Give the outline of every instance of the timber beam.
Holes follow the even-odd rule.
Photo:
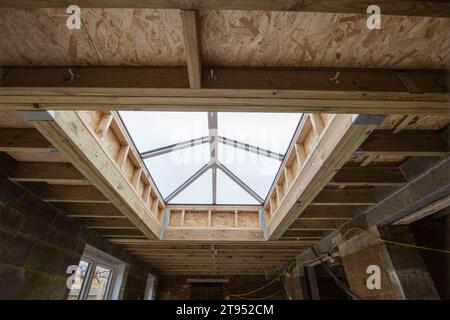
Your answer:
[[[147,205],[137,192],[131,183],[125,176],[113,159],[109,155],[101,141],[83,120],[77,112],[72,111],[58,112],[50,112],[41,111],[37,116],[35,112],[23,114],[25,118],[31,120],[35,127],[68,159],[97,189],[92,188],[113,204],[139,229],[148,237],[152,239],[159,233],[160,225],[157,219],[149,210]],[[75,187],[88,188],[88,186],[60,186],[48,185],[45,189],[44,200],[51,201],[66,202],[66,198],[61,200],[53,194],[55,193],[59,196],[63,187],[71,189]],[[79,197],[78,193],[71,190],[69,196]],[[75,201],[79,202],[91,202],[89,201]]]
[[[198,84],[198,75],[194,76],[187,68],[169,67],[142,67],[138,68],[114,67],[79,67],[70,69],[79,76],[73,81],[65,81],[68,71],[68,67],[11,67],[0,83],[0,110],[132,110],[165,111],[241,111],[244,106],[248,112],[318,112],[372,114],[413,114],[448,113],[450,106],[447,84],[447,74],[445,70],[430,71],[422,70],[402,72],[421,89],[421,94],[409,92],[393,70],[294,68],[246,68],[204,67],[200,90]],[[339,71],[339,83],[335,84],[329,81]],[[197,80],[189,79],[189,75]]]
[[[352,219],[339,226],[338,230],[332,232],[313,245],[314,249],[309,248],[297,257],[297,261],[310,261],[323,253],[327,252],[336,241],[349,230],[355,227],[373,231],[376,227],[390,225],[399,225],[412,223],[423,217],[427,216],[448,205],[450,190],[450,178],[448,174],[450,167],[450,156],[440,160],[403,186],[375,205],[369,208]]]
[[[322,190],[368,136],[382,119],[382,117],[368,117],[349,115],[334,115],[327,122],[310,152],[299,162],[298,168],[293,175],[292,164],[289,170],[292,174],[281,177],[275,183],[277,187],[269,196],[269,200],[265,203],[265,208],[270,218],[267,225],[270,239],[277,239],[285,232],[298,216],[311,203],[318,205],[345,205],[352,204],[367,205],[374,204],[375,200],[369,190],[354,190],[328,189]],[[286,165],[294,153],[294,158],[300,159],[299,149],[289,149],[286,157]],[[299,139],[296,146],[302,143]],[[294,141],[299,138],[294,136]],[[293,160],[293,164],[298,162]]]
[[[260,241],[264,242],[265,240],[263,233],[260,229],[233,229],[191,228],[167,228],[161,240],[166,240],[175,241],[179,240],[190,241],[255,241]]]
[[[136,1],[108,0],[110,1],[98,0],[79,0],[75,3],[82,8],[140,8],[163,9],[206,10],[254,10],[277,11],[314,12],[335,13],[366,14],[368,6],[375,4],[371,0],[339,0],[317,1],[308,1],[300,2],[297,0],[291,0],[279,1],[275,0],[265,1],[256,0],[236,1],[222,0],[212,1],[194,0],[186,1],[176,0],[166,1],[156,0]],[[433,16],[446,17],[450,16],[450,6],[447,2],[443,1],[409,0],[396,1],[392,0],[384,0],[376,3],[380,8],[382,14],[391,15],[414,16]],[[4,0],[0,2],[0,8],[67,8],[68,2],[64,0],[41,0],[37,1],[25,0]]]
[[[97,204],[110,203],[110,201],[100,192],[94,187],[90,186],[64,185],[51,185],[44,183],[36,182],[22,182],[23,186],[32,192],[41,197],[43,201],[58,203],[90,203]]]
[[[54,184],[62,184],[89,185],[88,181],[72,164],[68,163],[40,162],[18,162],[14,169],[9,173],[8,178],[13,181],[22,182],[44,182]]]
[[[33,128],[0,128],[0,151],[7,152],[56,152],[56,150],[41,133],[37,130]]]
[[[377,155],[387,154],[391,155],[412,156],[426,156],[430,157],[435,156],[445,156],[450,154],[450,145],[439,132],[405,132],[394,134],[381,131],[374,131],[364,142],[358,151],[368,155],[372,154]]]
[[[394,166],[368,166],[364,167],[358,166],[352,166],[346,165],[339,170],[330,182],[329,184],[333,186],[401,186],[406,183],[406,180],[398,167]]]
[[[63,212],[70,217],[75,218],[126,218],[114,205],[110,204],[101,204],[79,203],[55,203],[54,205]]]

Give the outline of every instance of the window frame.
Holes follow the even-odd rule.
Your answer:
[[[119,292],[118,281],[122,284],[125,267],[125,263],[93,247],[86,245],[86,246],[80,261],[86,261],[89,265],[85,277],[78,296],[76,300],[87,300],[97,266],[111,270],[111,273],[109,277],[104,296],[102,300],[114,300],[119,298]]]

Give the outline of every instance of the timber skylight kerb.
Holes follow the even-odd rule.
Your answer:
[[[262,204],[267,195],[276,176],[300,120],[302,114],[272,113],[165,112],[121,111],[120,115],[142,159],[166,203],[173,204],[202,204],[243,205]]]

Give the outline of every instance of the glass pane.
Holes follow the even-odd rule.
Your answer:
[[[303,114],[283,113],[218,113],[218,135],[232,139],[261,148],[270,150],[277,153],[285,154],[302,115]]]
[[[139,151],[143,152],[194,139],[209,136],[207,112],[149,112],[127,111],[120,114]],[[283,158],[301,118],[302,114],[284,113],[222,113],[218,114],[218,135],[245,144],[278,153]],[[166,198],[183,183],[211,160],[209,143],[203,144],[145,159],[144,162],[162,196]],[[218,142],[218,160],[222,163],[262,198],[265,198],[279,169],[281,161],[252,153]],[[212,203],[212,183],[203,175],[200,179],[173,199],[170,203],[205,204]],[[257,203],[238,186],[233,183],[221,186],[218,180],[217,189],[221,191],[224,196],[218,197],[217,202],[234,204]],[[229,188],[233,189],[232,193],[240,193],[237,197],[225,196]]]
[[[236,204],[255,205],[259,203],[237,184],[227,176],[220,170],[217,170],[217,204]]]
[[[106,297],[108,287],[112,273],[112,270],[100,266],[96,266],[91,284],[87,298],[87,300],[104,300]]]
[[[87,273],[87,271],[90,265],[88,262],[81,260],[78,266],[78,268],[75,273],[75,276],[72,283],[68,297],[68,300],[77,300],[81,292],[82,287]]]
[[[203,112],[148,112],[126,111],[121,111],[120,115],[125,125],[139,152],[143,152],[173,144],[205,136],[208,136],[207,114]]]
[[[219,144],[219,151],[218,156],[221,163],[231,171],[262,198],[265,198],[279,169],[281,162],[277,160],[239,149],[230,146]]]
[[[162,155],[146,159],[143,160],[163,197],[165,198],[189,178],[201,168],[209,162],[210,157],[209,144],[204,144],[172,152],[167,154]]]
[[[177,204],[212,204],[212,173],[211,168],[189,186],[173,199],[170,203]]]

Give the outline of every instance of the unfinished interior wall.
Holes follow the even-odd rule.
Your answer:
[[[363,299],[439,299],[435,286],[427,269],[419,253],[416,249],[390,245],[378,241],[366,234],[362,233],[342,243],[339,247],[339,252],[342,258],[346,276],[350,288],[355,294]],[[414,237],[409,231],[407,226],[398,227],[384,226],[373,230],[375,232],[379,231],[380,236],[384,239],[406,243],[414,243]],[[367,285],[367,279],[373,273],[368,270],[368,266],[379,266],[381,281],[380,289],[370,289]]]
[[[156,300],[194,299],[196,294],[192,292],[192,285],[188,281],[188,279],[193,279],[206,278],[193,275],[187,276],[182,275],[178,276],[172,275],[174,276],[162,276],[158,281],[158,285],[156,295]],[[230,294],[235,294],[248,293],[248,292],[261,287],[268,283],[274,277],[270,277],[268,281],[264,275],[235,275],[237,276],[221,277],[217,277],[221,279],[228,279],[228,282],[223,283],[223,299],[240,299],[237,297],[230,297]],[[250,295],[244,296],[247,298],[261,298],[271,296],[269,299],[283,300],[287,298],[281,281],[277,281],[269,286]],[[214,277],[208,278],[213,279]]]
[[[53,207],[42,201],[37,197],[12,182],[0,176],[0,299],[66,299],[69,292],[66,285],[68,275],[66,271],[69,265],[78,265],[86,243],[119,259],[127,264],[121,292],[122,299],[142,299],[145,294],[147,275],[151,270],[148,266],[140,262],[126,252],[65,216]],[[3,170],[5,162],[0,161]]]

